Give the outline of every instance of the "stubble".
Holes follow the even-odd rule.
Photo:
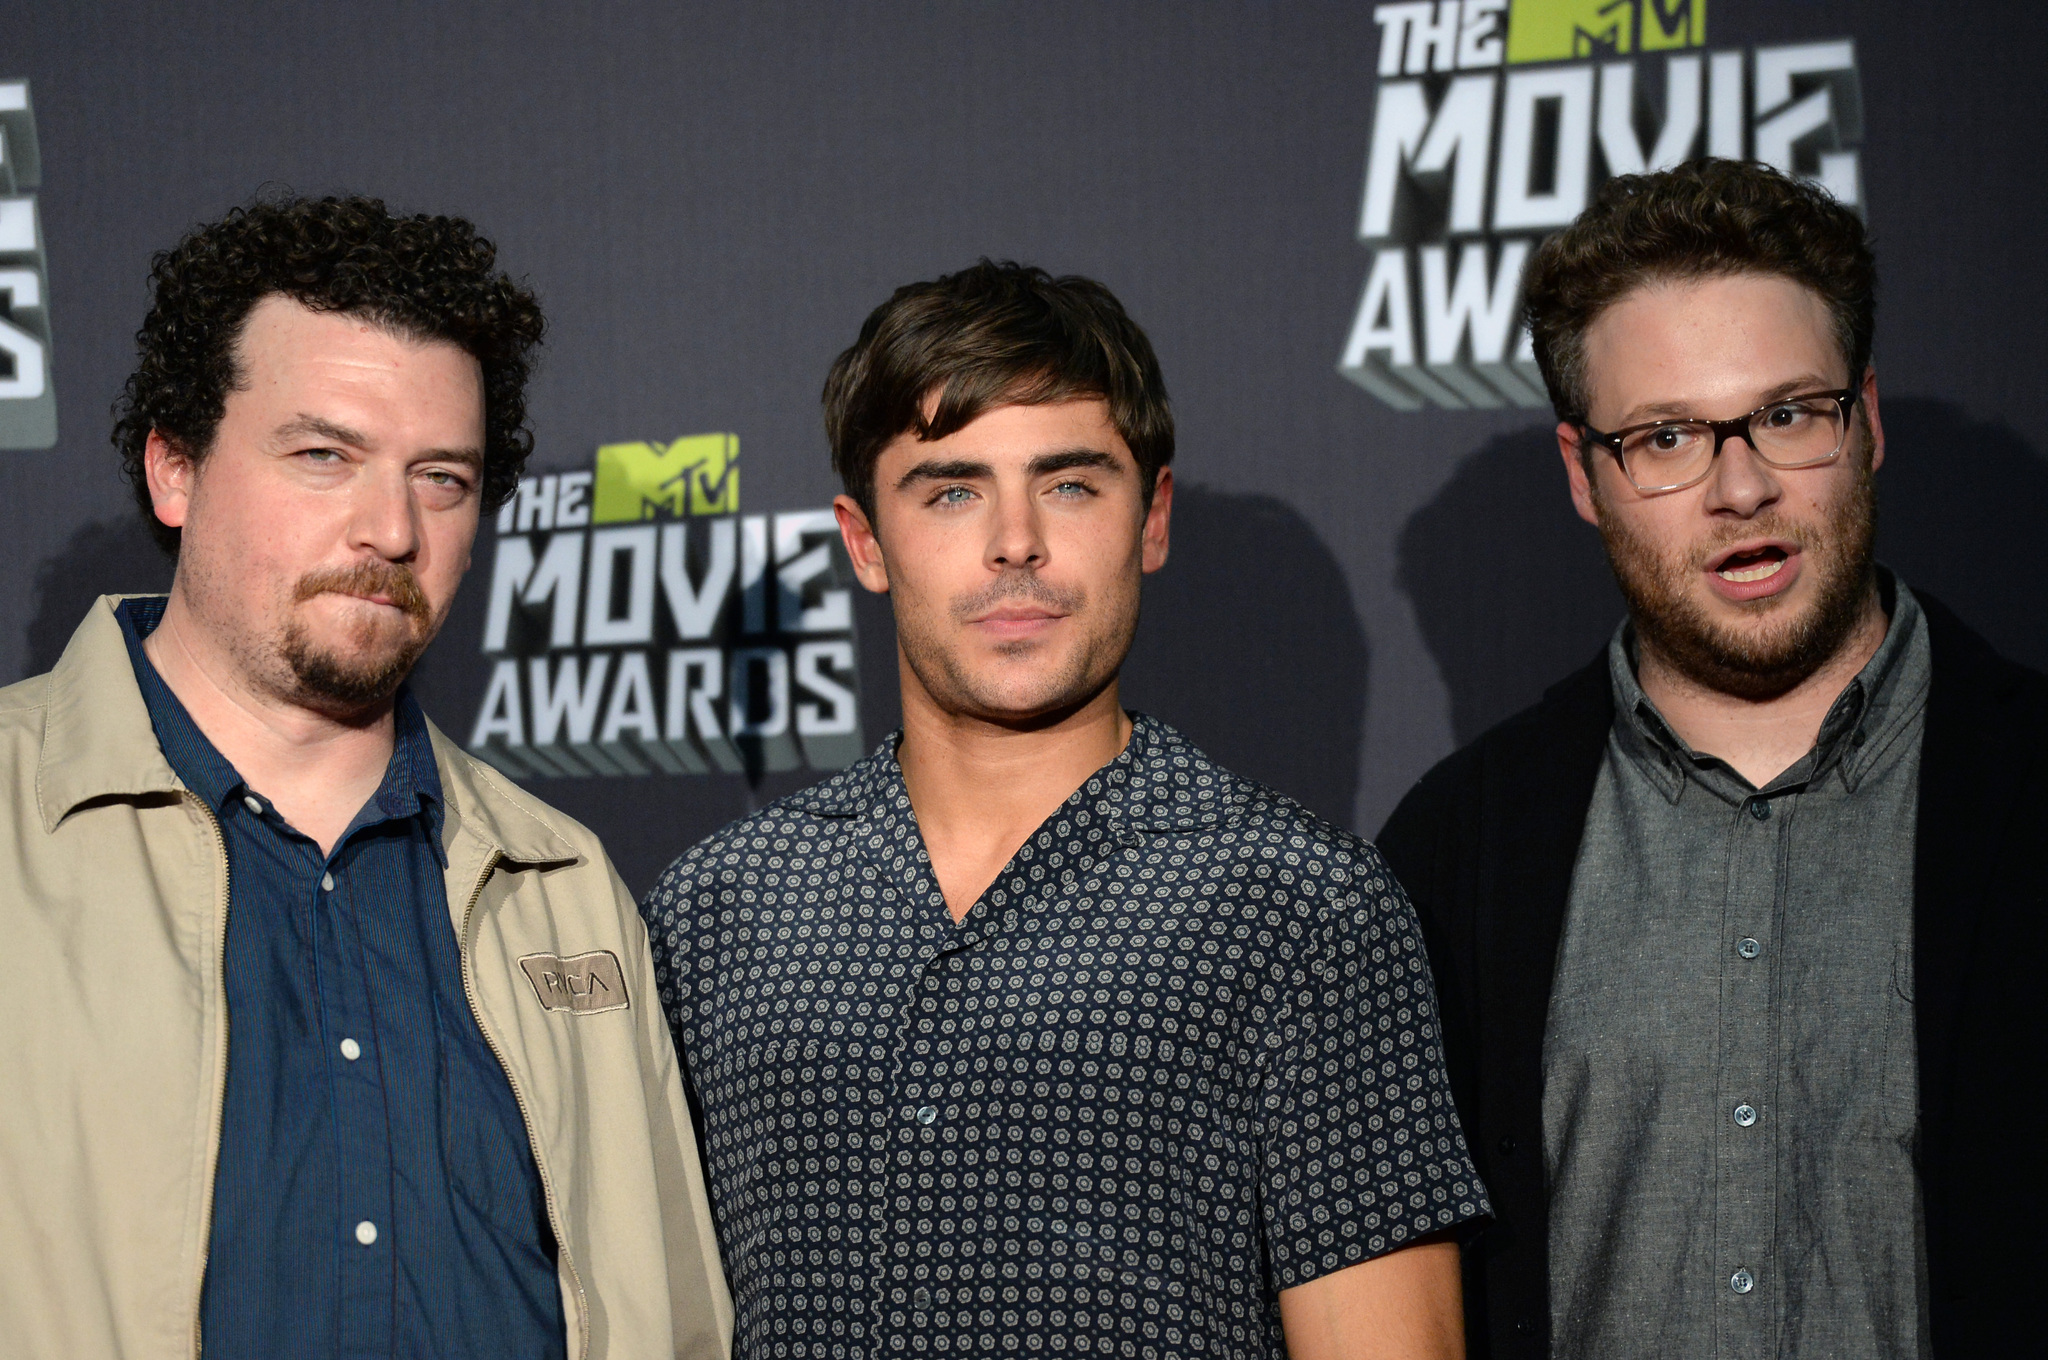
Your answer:
[[[1751,699],[1766,699],[1787,692],[1812,675],[1845,645],[1861,620],[1873,578],[1876,499],[1871,439],[1865,435],[1854,486],[1833,512],[1819,525],[1798,524],[1771,513],[1741,523],[1692,548],[1682,560],[1672,560],[1601,507],[1599,530],[1641,642],[1683,676],[1714,691]],[[1736,542],[1764,537],[1796,543],[1818,585],[1810,606],[1795,611],[1776,595],[1741,606],[1752,626],[1725,627],[1714,620],[1689,589],[1712,558]]]

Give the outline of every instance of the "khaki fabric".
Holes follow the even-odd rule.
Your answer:
[[[225,850],[209,810],[182,786],[160,752],[113,612],[117,597],[100,599],[52,671],[0,691],[0,1338],[9,1360],[167,1360],[195,1355],[228,1042],[221,963],[228,897]],[[571,1360],[723,1357],[729,1352],[730,1310],[689,1116],[639,914],[595,837],[433,733],[446,804],[447,897],[475,1015],[520,1098],[556,1229]],[[537,954],[569,958],[599,950],[619,959],[629,1006],[610,1010],[549,1009],[519,961]]]

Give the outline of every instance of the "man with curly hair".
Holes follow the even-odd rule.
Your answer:
[[[523,394],[543,321],[534,295],[496,268],[494,247],[460,218],[393,215],[374,199],[261,201],[196,230],[155,261],[138,365],[117,408],[116,440],[141,511],[177,566],[169,596],[100,599],[53,670],[0,692],[0,766],[11,779],[0,837],[0,935],[17,978],[1,999],[0,1311],[12,1357],[486,1357],[723,1356],[730,1317],[688,1114],[639,916],[593,835],[463,754],[424,718],[404,679],[449,614],[480,520],[513,490],[531,446]]]

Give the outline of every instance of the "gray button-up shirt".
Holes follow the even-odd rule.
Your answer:
[[[1718,759],[1692,751],[1666,724],[1637,684],[1626,624],[1609,646],[1616,715],[1576,864],[1545,1033],[1544,1143],[1551,1202],[1550,1287],[1554,1353],[1574,1357],[1920,1356],[1923,1349],[1924,1252],[1913,1160],[1918,1121],[1911,947],[1914,833],[1924,711],[1931,670],[1926,628],[1913,595],[1884,574],[1891,627],[1876,654],[1830,709],[1811,752],[1760,790]]]

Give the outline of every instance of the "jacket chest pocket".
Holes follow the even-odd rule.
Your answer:
[[[547,1233],[545,1206],[525,1124],[508,1079],[461,1000],[436,997],[435,1014],[439,1052],[438,1123],[444,1170],[456,1194],[488,1219],[525,1237]]]

